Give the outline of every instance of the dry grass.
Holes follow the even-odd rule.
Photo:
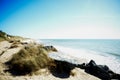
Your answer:
[[[8,35],[4,32],[0,30],[0,42],[6,40],[8,40],[8,36],[7,38]]]
[[[49,53],[42,47],[37,45],[29,44],[26,46],[22,49],[16,54],[14,54],[12,59],[8,62],[9,64],[10,69],[15,72],[18,72],[15,74],[25,74],[32,73],[40,69],[45,68],[51,65],[48,64],[52,62],[53,61],[49,58],[48,58],[47,54]]]
[[[4,74],[3,69],[3,65],[0,61],[0,80],[6,80]]]
[[[0,30],[0,42],[2,41],[6,41],[5,40],[12,42],[10,41],[13,41],[23,40],[25,38],[18,36],[13,36],[6,33]]]
[[[2,63],[0,63],[0,76],[2,72],[3,71],[2,68]]]
[[[0,42],[4,41],[5,39],[0,36]]]

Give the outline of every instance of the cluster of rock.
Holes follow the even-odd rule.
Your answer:
[[[64,76],[66,75],[63,76],[62,74],[62,76],[58,74],[56,75],[57,74],[53,74],[59,77],[67,77],[75,67],[80,68],[86,70],[84,71],[99,78],[103,80],[109,80],[113,79],[120,80],[120,74],[115,73],[109,69],[109,67],[105,65],[98,65],[95,63],[96,62],[92,60],[88,63],[79,63],[76,58],[73,58],[69,59],[69,57],[65,57],[65,55],[64,54],[60,55],[60,53],[52,53],[48,55],[55,60],[55,62],[56,66],[52,69],[56,69],[54,71],[59,73],[66,74],[68,75]]]
[[[98,65],[94,62],[96,61],[91,60],[89,63],[85,64],[83,64],[81,65],[84,70],[85,68],[85,72],[86,72],[100,78],[100,79],[104,80],[108,80],[115,79],[120,80],[120,74],[115,73],[111,70],[109,68],[107,65]]]

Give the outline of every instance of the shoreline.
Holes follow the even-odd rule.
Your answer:
[[[17,80],[19,80],[19,77],[20,78],[20,80],[24,80],[24,79],[31,80],[31,79],[34,80],[43,80],[39,78],[42,78],[46,80],[49,80],[50,77],[50,80],[54,80],[52,79],[57,80],[61,80],[64,78],[60,78],[55,76],[50,73],[49,72],[49,77],[43,74],[41,75],[42,74],[39,75],[25,76],[21,77],[21,79],[20,77],[21,76],[17,76],[15,77],[11,75],[7,75],[9,74],[4,72],[2,73],[3,75],[0,74],[0,77],[1,75],[4,79],[5,77],[5,80],[8,78],[8,79],[11,78],[11,80],[16,80],[17,77]],[[78,79],[81,80],[98,80],[100,79],[96,77],[85,72],[83,72],[85,71],[79,68],[78,70],[78,68],[76,69],[76,68],[72,70],[74,71],[76,75],[75,76],[71,76],[71,75],[67,78],[63,79],[66,80]],[[64,49],[66,48],[61,48],[61,50],[59,46],[54,46],[58,51],[59,53],[59,51],[64,53],[64,55],[65,53],[67,57],[70,56],[69,59],[72,58],[80,59],[81,60],[85,60],[83,59],[87,60],[86,57],[86,54],[82,55],[83,57],[84,55],[85,57],[86,58],[81,58],[78,56],[81,56],[81,55],[78,54],[79,55],[76,55],[73,53],[77,52],[76,53],[78,52],[74,50],[75,49],[68,48]],[[30,42],[31,43],[32,42],[33,43],[36,45],[37,44],[43,44],[41,43],[36,42],[34,43],[34,41],[32,38],[33,41],[29,41],[32,39],[28,40],[27,39],[28,43]],[[83,62],[79,61],[82,62],[79,64],[84,63],[88,63],[89,61],[90,60]],[[1,55],[0,58],[0,63],[2,60],[5,61],[2,59],[6,59],[5,58],[1,58]],[[10,49],[9,50],[10,46],[6,49],[8,49],[8,52],[5,54],[8,54]],[[26,46],[26,41],[24,42],[23,40],[22,46],[24,43]],[[82,52],[81,53],[84,53],[84,51],[80,51]],[[81,76],[81,79],[78,78]],[[19,46],[17,46],[23,48],[20,46],[22,45]],[[78,50],[79,54],[80,53],[80,52]],[[11,57],[12,55],[13,54],[10,55]],[[73,56],[72,54],[73,54],[75,55]],[[4,44],[6,44],[5,42]],[[19,51],[18,49],[17,51]],[[12,53],[14,54],[16,53]],[[89,57],[91,57],[90,55]],[[64,58],[66,58],[65,56]],[[9,60],[8,58],[7,60]],[[37,78],[35,77],[37,76]],[[95,61],[96,63],[96,60]]]
[[[5,67],[5,65],[2,64],[5,64],[3,63],[9,60],[10,60],[11,56],[17,52],[20,51],[15,48],[14,49],[14,53],[9,55],[10,56],[4,56],[7,58],[2,58],[1,56],[3,56],[3,53],[0,57],[0,62],[1,64],[0,63],[1,68],[0,66],[0,79],[3,80],[44,80],[42,79],[47,80],[62,80],[63,78],[56,77],[50,73],[48,74],[47,72],[47,76],[45,71],[45,74],[34,75],[30,76],[25,75],[23,76],[14,76],[11,74],[7,72],[4,72],[5,68],[4,65]],[[75,67],[74,71],[76,75],[75,76],[71,76],[67,78],[64,78],[64,80],[71,80],[76,79],[79,80],[77,79],[82,80],[94,80],[92,79],[96,80],[100,80],[98,78],[87,73],[86,73],[81,69],[76,69]],[[7,47],[7,51],[9,51],[4,54],[6,55],[10,53],[11,53],[11,48],[10,50],[11,45],[8,46],[7,44],[9,44],[9,43],[7,40],[8,43],[4,42],[0,42],[0,43],[4,43],[1,45],[5,44],[4,45],[6,44],[7,45],[5,48]],[[21,46],[17,46],[20,48],[22,48],[22,45],[19,45]],[[1,65],[2,65],[4,66],[2,66]],[[82,79],[79,79],[80,78]]]
[[[120,74],[120,70],[117,69],[120,69],[120,61],[117,60],[117,59],[110,56],[105,56],[98,54],[94,53],[94,51],[92,51],[84,49],[78,49],[80,50],[76,49],[67,47],[60,46],[56,46],[54,47],[58,49],[58,51],[59,51],[66,54],[67,55],[72,56],[78,59],[80,59],[78,58],[86,60],[87,64],[90,60],[94,60],[97,64],[104,65],[106,65],[113,71],[119,74]]]

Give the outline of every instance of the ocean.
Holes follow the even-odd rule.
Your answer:
[[[43,44],[47,45],[51,45],[55,46],[55,48],[59,49],[61,51],[69,54],[75,57],[80,58],[84,58],[88,60],[88,62],[92,59],[93,61],[94,59],[97,64],[106,65],[112,70],[115,72],[120,74],[120,40],[118,39],[41,39],[40,42],[41,40]]]

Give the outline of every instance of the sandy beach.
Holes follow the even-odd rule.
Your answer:
[[[0,42],[0,49],[1,51],[0,55],[1,53],[0,60],[0,80],[99,80],[98,78],[91,75],[85,72],[83,72],[85,71],[79,68],[76,68],[71,71],[76,75],[72,76],[71,74],[68,78],[60,78],[53,75],[47,70],[43,70],[43,74],[39,74],[35,75],[36,74],[29,76],[30,75],[19,76],[15,76],[8,72],[5,72],[5,71],[7,68],[4,63],[11,59],[12,55],[16,53],[23,47],[20,47],[24,45],[19,46],[16,48],[12,48],[12,49],[10,48],[12,44],[13,43],[9,43],[8,41],[2,41],[4,42]],[[4,52],[3,54],[2,52],[3,50]]]

